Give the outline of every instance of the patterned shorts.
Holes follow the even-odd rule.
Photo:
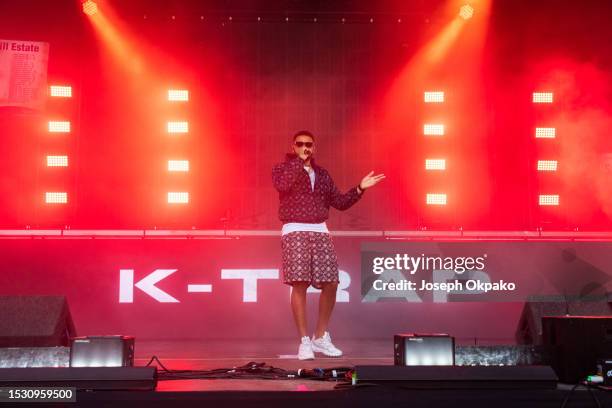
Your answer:
[[[328,282],[335,283],[339,283],[338,263],[336,254],[330,234],[326,233],[312,232],[305,232],[297,231],[282,236],[281,240],[283,264],[282,265],[283,279],[284,283],[290,285],[296,282],[310,282],[313,287],[320,289],[322,283]]]

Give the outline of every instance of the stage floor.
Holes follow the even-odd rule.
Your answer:
[[[250,362],[263,362],[267,365],[287,370],[342,367],[351,367],[357,365],[393,365],[392,340],[333,340],[346,353],[340,358],[330,358],[317,354],[315,360],[303,361],[298,360],[296,355],[298,345],[297,340],[247,340],[138,340],[136,344],[136,356],[135,365],[145,365],[153,355],[157,356],[167,369],[174,370],[207,370],[240,366]],[[317,391],[332,390],[336,383],[301,379],[273,380],[239,379],[216,379],[214,380],[183,380],[159,381],[157,391],[163,391]]]
[[[297,359],[297,339],[261,339],[229,340],[225,339],[141,340],[136,341],[136,352],[135,365],[140,367],[148,363],[152,356],[156,356],[168,370],[209,370],[242,366],[250,362],[264,363],[268,366],[295,371],[301,368],[311,369],[320,368],[353,367],[357,365],[393,365],[393,339],[334,339],[334,343],[345,353],[341,358],[330,358],[317,353],[314,360],[301,361]],[[282,380],[244,379],[162,380],[158,381],[157,392],[215,391],[333,391],[337,381],[320,381],[298,378]],[[474,345],[474,339],[456,339],[456,344],[459,348],[463,346]],[[477,345],[497,347],[501,346],[499,340],[480,341]],[[559,390],[570,389],[570,385],[559,384]]]
[[[453,389],[446,387],[431,389],[405,389],[395,386],[344,387],[336,390],[337,381],[319,381],[302,378],[294,379],[203,379],[159,380],[155,391],[78,391],[76,406],[113,407],[124,405],[159,407],[192,406],[243,406],[268,408],[275,407],[292,408],[317,406],[322,407],[385,407],[389,406],[434,407],[455,407],[459,406],[480,407],[559,407],[568,395],[572,397],[567,406],[599,406],[612,406],[612,393],[599,390],[588,390],[582,386],[572,392],[572,385],[559,384],[556,389]],[[356,365],[393,365],[393,339],[338,339],[333,341],[346,353],[342,358],[330,358],[320,357],[310,361],[300,361],[296,359],[297,340],[285,339],[203,340],[154,340],[136,339],[136,366],[143,366],[156,355],[168,370],[209,370],[242,366],[251,361],[282,369],[352,367]],[[469,344],[468,339],[458,343]]]

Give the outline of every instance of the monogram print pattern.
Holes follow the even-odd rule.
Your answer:
[[[282,264],[283,282],[290,285],[294,282],[310,282],[313,287],[320,289],[322,283],[327,282],[339,283],[338,263],[335,251],[331,237],[329,233],[309,232],[303,232],[299,231],[290,233],[282,236],[281,242],[283,263]]]
[[[346,210],[356,203],[361,197],[355,186],[343,195],[337,188],[328,172],[311,160],[312,167],[315,172],[315,184],[313,192],[308,174],[303,168],[304,162],[295,155],[287,155],[286,161],[275,166],[272,172],[272,177],[274,185],[279,192],[280,203],[279,208],[279,219],[284,223],[292,222],[313,223],[321,223],[328,219],[330,206],[340,210]]]

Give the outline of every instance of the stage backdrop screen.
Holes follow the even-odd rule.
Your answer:
[[[146,338],[290,338],[296,336],[289,306],[290,288],[282,283],[280,241],[277,235],[247,237],[217,237],[194,239],[102,239],[98,238],[24,239],[1,240],[0,251],[3,263],[0,285],[2,295],[66,295],[79,335],[123,334]],[[336,310],[331,325],[336,337],[387,338],[398,332],[445,332],[462,339],[509,341],[513,339],[523,305],[532,291],[537,300],[563,301],[564,296],[599,296],[610,291],[612,242],[416,242],[393,244],[393,249],[412,254],[416,257],[440,255],[446,257],[487,255],[479,275],[493,282],[501,279],[514,282],[522,295],[470,293],[442,293],[436,297],[430,292],[416,291],[410,296],[368,298],[362,293],[361,268],[368,252],[363,249],[382,248],[388,252],[390,241],[352,237],[334,236],[334,242],[339,256],[340,278]],[[414,274],[402,272],[409,279],[431,281],[432,274],[420,269]],[[309,314],[311,325],[316,314],[316,295],[311,287]]]

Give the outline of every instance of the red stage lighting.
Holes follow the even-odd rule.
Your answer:
[[[59,97],[68,98],[72,97],[72,87],[70,86],[65,86],[51,85],[50,88],[50,96],[53,97]]]
[[[428,193],[426,196],[426,204],[429,205],[446,205],[447,203],[447,195],[443,193]]]
[[[558,162],[555,160],[538,160],[537,165],[537,170],[540,171],[557,171],[557,166]]]
[[[92,0],[88,0],[82,3],[82,9],[85,14],[89,16],[93,16],[94,15],[98,12],[98,8],[96,3]]]
[[[427,103],[443,103],[444,101],[444,92],[442,91],[425,91],[424,94],[424,102]]]
[[[168,192],[168,196],[167,197],[168,203],[173,204],[185,204],[189,202],[189,193],[187,192]]]
[[[425,124],[424,127],[424,135],[435,135],[440,136],[444,135],[444,125],[442,124]]]
[[[55,156],[49,155],[46,157],[47,161],[47,166],[50,167],[67,167],[68,165],[68,156],[62,155],[64,156]]]
[[[167,122],[167,129],[168,133],[188,133],[188,122],[184,121],[169,121],[171,122]]]
[[[543,128],[537,127],[535,130],[535,137],[538,138],[555,138],[556,136],[556,128]]]
[[[532,98],[533,103],[553,103],[553,93],[551,92],[534,92]]]
[[[461,7],[459,12],[459,16],[465,20],[467,20],[473,17],[474,13],[474,8],[468,4],[466,4]]]
[[[426,159],[425,164],[426,171],[427,170],[445,170],[446,168],[446,163],[445,159]]]
[[[189,94],[188,90],[180,90],[170,89],[172,90],[168,90],[168,101],[183,101],[185,102],[189,100]]]
[[[187,160],[168,160],[168,171],[173,172],[188,172],[189,170],[189,161]]]
[[[539,205],[542,206],[558,206],[559,204],[559,195],[539,195]]]
[[[49,121],[48,124],[48,131],[54,133],[69,133],[71,129],[71,123],[68,121]]]
[[[65,192],[46,192],[45,195],[45,202],[49,204],[63,204],[67,203],[67,193]]]

